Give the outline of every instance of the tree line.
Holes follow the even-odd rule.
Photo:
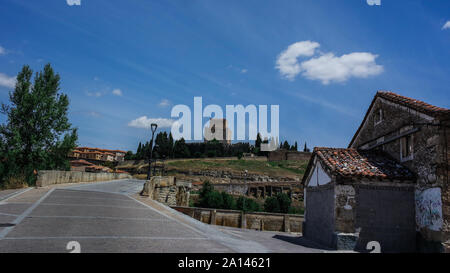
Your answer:
[[[174,141],[172,134],[164,131],[157,134],[155,140],[155,146],[149,141],[144,143],[139,142],[136,152],[128,151],[125,157],[125,160],[144,160],[149,158],[151,146],[153,146],[153,152],[152,157],[158,159],[181,158],[195,158],[228,157],[234,156],[241,157],[245,153],[252,153],[259,156],[267,156],[269,152],[261,151],[261,144],[267,143],[267,140],[262,140],[260,134],[258,133],[254,145],[247,143],[237,143],[226,145],[214,139],[206,142],[199,142],[187,143],[183,138]],[[296,141],[294,145],[289,145],[288,141],[284,141],[279,148],[294,151],[298,151],[298,146]],[[309,151],[305,143],[304,151]]]

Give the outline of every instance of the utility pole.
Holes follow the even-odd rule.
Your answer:
[[[152,136],[150,146],[149,164],[149,165],[147,177],[147,180],[150,180],[151,176],[151,172],[152,154],[153,148],[154,134],[157,128],[157,124],[152,122],[151,127]]]

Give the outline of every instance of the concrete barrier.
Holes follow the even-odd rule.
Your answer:
[[[304,220],[304,215],[257,212],[244,212],[236,210],[213,209],[192,207],[172,206],[170,207],[195,219],[208,224],[226,226],[258,230],[267,231],[295,232],[302,233],[302,224]]]
[[[48,170],[38,171],[38,177],[36,182],[36,186],[40,187],[57,184],[73,183],[86,182],[94,182],[103,181],[132,178],[131,175],[123,173],[97,173],[77,171],[62,171]]]

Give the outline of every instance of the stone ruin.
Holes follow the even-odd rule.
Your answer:
[[[154,176],[145,183],[143,189],[140,194],[143,196],[147,196],[153,200],[154,200],[169,206],[189,206],[190,189],[192,188],[192,184],[190,182],[176,181],[176,178],[173,176]]]

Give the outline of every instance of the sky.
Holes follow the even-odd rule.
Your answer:
[[[8,92],[13,90],[16,76],[25,63],[38,72],[48,62],[61,77],[61,92],[67,94],[70,100],[69,119],[79,132],[78,145],[115,149],[136,150],[138,142],[150,140],[150,132],[145,126],[154,121],[158,122],[160,130],[170,130],[172,107],[178,104],[193,106],[195,96],[202,96],[203,105],[216,104],[225,109],[225,105],[279,105],[280,139],[298,143],[301,148],[306,141],[309,146],[347,147],[377,90],[388,90],[438,106],[450,108],[450,0],[349,0],[345,1],[323,0],[226,0],[172,0],[156,1],[134,0],[1,0],[0,5],[0,101],[8,104]],[[0,122],[6,122],[5,115],[0,115]]]

